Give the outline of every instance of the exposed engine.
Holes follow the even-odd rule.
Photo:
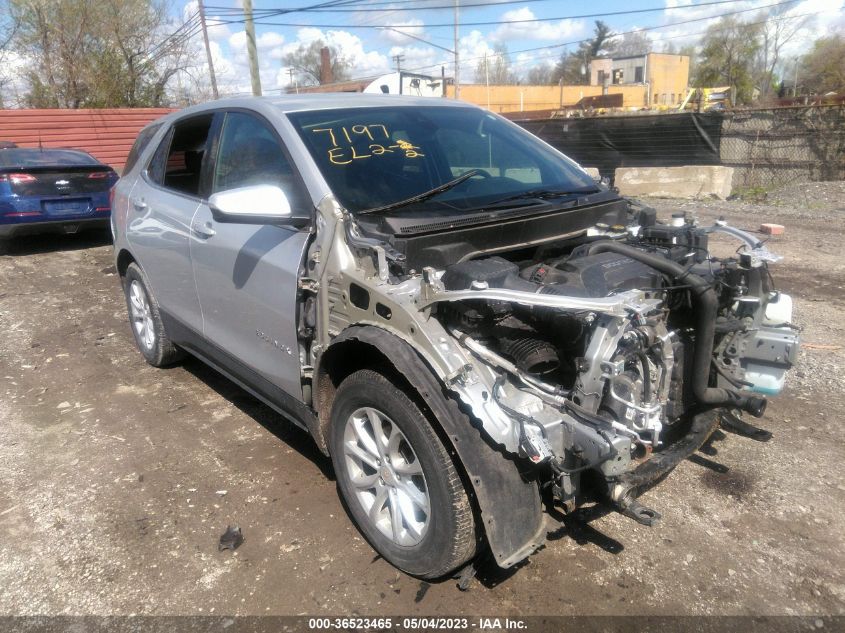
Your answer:
[[[548,464],[556,497],[568,510],[578,504],[580,474],[589,470],[602,473],[608,496],[633,518],[648,524],[659,514],[638,505],[633,487],[643,480],[630,478],[630,473],[656,456],[664,455],[663,466],[673,467],[671,455],[685,456],[699,434],[702,442],[713,428],[702,422],[701,412],[720,408],[761,416],[766,406],[765,395],[777,394],[797,354],[799,339],[791,320],[791,298],[774,290],[767,264],[777,260],[755,237],[722,224],[703,228],[681,217],[669,224],[657,224],[652,210],[644,210],[632,227],[600,227],[584,237],[534,251],[465,261],[449,266],[436,283],[442,295],[435,315],[466,348],[492,368],[493,389],[489,399],[517,425],[519,453],[537,464]],[[717,259],[708,252],[708,236],[714,232],[729,233],[743,244],[735,257]]]

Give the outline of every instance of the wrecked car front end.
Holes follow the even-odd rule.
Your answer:
[[[316,411],[325,419],[333,395],[325,360],[352,340],[378,350],[422,396],[466,470],[489,544],[499,566],[511,566],[535,550],[545,539],[539,499],[543,496],[567,513],[596,500],[647,526],[660,517],[659,511],[640,505],[637,497],[703,444],[718,425],[721,411],[762,417],[769,397],[778,393],[798,353],[799,334],[792,322],[792,299],[774,288],[768,266],[778,260],[753,236],[722,223],[704,227],[691,217],[659,222],[654,211],[625,200],[602,186],[595,191],[536,209],[489,213],[456,221],[382,218],[375,220],[353,213],[331,194],[322,200],[304,274],[301,343],[305,383],[313,392]],[[741,245],[734,256],[717,259],[707,246],[713,233],[727,234]],[[513,507],[518,497],[534,495],[522,509]]]

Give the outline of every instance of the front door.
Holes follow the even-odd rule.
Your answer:
[[[302,400],[297,332],[297,282],[309,235],[308,231],[283,226],[225,223],[215,221],[207,205],[203,204],[197,209],[192,224],[191,255],[204,324],[204,336],[210,344],[226,353],[237,365],[257,374],[259,390],[272,397],[260,384],[266,380],[298,400]],[[313,206],[301,182],[293,169],[279,137],[270,124],[256,114],[240,111],[226,113],[217,144],[216,159],[210,169],[211,193],[258,184],[276,185],[284,190],[294,211]]]

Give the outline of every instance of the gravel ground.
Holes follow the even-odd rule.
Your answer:
[[[682,208],[709,220],[724,214],[737,227],[756,228],[762,220],[784,223],[787,234],[770,242],[771,249],[787,258],[773,271],[780,288],[793,294],[806,347],[783,395],[772,402],[761,424],[775,434],[768,444],[720,433],[707,452],[681,464],[674,474],[646,496],[645,502],[664,514],[660,524],[649,529],[613,513],[553,528],[546,547],[510,574],[486,567],[469,592],[458,592],[454,580],[430,584],[405,576],[378,558],[353,528],[337,498],[330,464],[307,438],[218,374],[193,360],[166,371],[150,368],[134,348],[106,236],[22,238],[0,262],[0,479],[0,614],[336,614],[396,615],[417,614],[571,615],[580,614],[845,614],[845,482],[842,469],[845,407],[845,267],[842,259],[843,183],[802,185],[770,196],[764,203],[651,201],[663,215]],[[247,540],[236,552],[217,550],[217,539],[228,525],[240,525]]]

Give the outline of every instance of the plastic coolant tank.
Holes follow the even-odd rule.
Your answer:
[[[780,393],[784,385],[786,373],[789,368],[751,362],[747,362],[745,369],[745,380],[754,385],[747,390],[768,395],[776,395]],[[763,326],[776,327],[792,321],[793,301],[790,295],[780,293],[776,302],[770,302],[767,306],[763,322]]]
[[[763,325],[770,326],[774,326],[781,325],[785,323],[791,323],[793,307],[793,301],[790,295],[779,293],[778,301],[768,303],[763,321]]]

